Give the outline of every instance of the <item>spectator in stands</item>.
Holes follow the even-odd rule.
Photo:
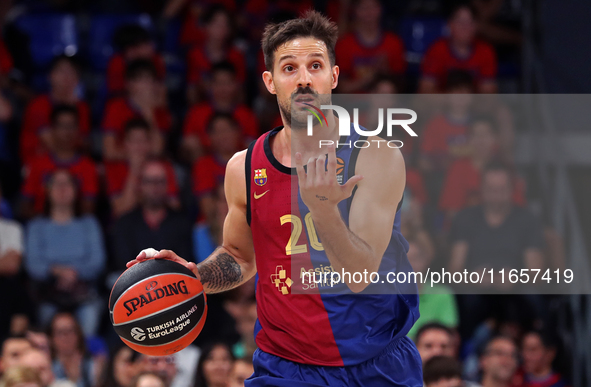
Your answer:
[[[175,362],[175,355],[155,356],[143,355],[141,361],[143,372],[150,373],[156,375],[161,378],[164,382],[166,386],[171,386],[175,378],[177,372],[177,368]]]
[[[24,324],[28,326],[28,316],[32,314],[30,310],[30,300],[28,299],[26,290],[23,284],[23,279],[20,274],[23,250],[23,231],[21,225],[14,221],[0,218],[0,295],[0,312],[0,338],[7,336],[11,330],[13,334],[17,320],[24,320]]]
[[[75,142],[77,151],[86,148],[91,127],[91,118],[90,107],[82,98],[80,94],[80,69],[76,59],[61,54],[53,60],[49,74],[50,89],[48,93],[40,95],[32,100],[27,106],[24,113],[20,137],[20,155],[24,164],[31,162],[34,158],[54,148],[52,136],[48,130],[52,122],[52,113],[57,105],[67,105],[74,106],[77,111],[78,122]]]
[[[41,304],[39,308],[39,319],[45,327],[60,308],[68,308],[75,311],[77,317],[80,321],[87,337],[96,334],[103,306],[96,289],[96,281],[104,270],[106,258],[101,229],[97,220],[91,215],[80,216],[75,178],[66,170],[57,170],[50,178],[48,185],[48,195],[45,215],[31,221],[27,227],[25,268],[34,282]]]
[[[412,339],[421,327],[430,322],[436,322],[446,326],[452,331],[458,326],[458,312],[455,297],[452,289],[445,285],[441,284],[424,284],[418,281],[417,285],[419,289],[419,306],[420,316],[407,335]],[[427,240],[415,239],[408,235],[405,235],[409,243],[408,258],[414,271],[422,273],[426,275],[428,269],[434,257],[432,244]]]
[[[210,194],[209,198],[213,202],[208,205],[212,212],[204,219],[200,221],[195,225],[193,233],[193,239],[194,255],[197,262],[201,262],[210,256],[216,248],[221,245],[222,230],[224,221],[228,212],[228,207],[225,196],[223,184],[216,187]]]
[[[480,204],[481,200],[481,174],[485,167],[495,160],[499,150],[498,133],[494,123],[491,119],[482,116],[474,118],[471,122],[468,134],[469,157],[456,160],[448,170],[442,192],[439,201],[439,208],[447,213],[450,220],[456,213],[464,208]],[[515,205],[523,206],[525,203],[524,182],[518,179],[513,184],[512,199]]]
[[[464,383],[462,380],[462,373],[461,364],[456,359],[445,356],[435,356],[424,363],[423,378],[425,387],[464,387]]]
[[[0,386],[5,387],[43,387],[42,382],[40,377],[34,370],[30,368],[17,366],[9,369],[7,371],[0,380]]]
[[[24,198],[21,211],[23,216],[27,218],[41,214],[44,208],[47,194],[46,185],[51,175],[58,169],[64,169],[70,172],[75,180],[75,188],[82,196],[80,209],[84,213],[94,213],[95,201],[98,190],[98,178],[95,163],[89,158],[79,153],[76,146],[79,123],[78,111],[75,107],[67,105],[59,105],[54,108],[51,115],[51,125],[48,133],[52,143],[51,151],[32,160],[28,167],[27,175],[22,188]]]
[[[450,36],[442,38],[433,43],[424,56],[421,68],[422,75],[419,84],[419,93],[436,93],[446,89],[445,82],[449,71],[455,69],[465,70],[473,74],[476,91],[482,93],[495,93],[497,89],[496,78],[497,72],[497,61],[494,49],[487,43],[476,38],[476,25],[474,9],[466,4],[462,4],[453,10],[448,21]]]
[[[125,270],[127,262],[135,257],[137,253],[148,246],[158,249],[171,249],[180,254],[188,260],[192,261],[192,241],[191,236],[192,224],[184,215],[171,209],[168,205],[168,176],[165,163],[157,159],[150,159],[144,163],[140,176],[140,187],[138,201],[139,205],[135,209],[119,218],[114,225],[111,236],[114,265],[110,270],[118,272]]]
[[[254,372],[252,357],[245,357],[236,360],[233,365],[230,375],[230,381],[228,387],[244,387],[244,381],[251,376]]]
[[[90,387],[94,386],[103,370],[98,365],[95,361],[86,351],[84,337],[82,329],[74,317],[74,316],[68,313],[62,312],[55,315],[51,322],[49,332],[52,351],[53,364],[52,366],[56,379],[66,379],[74,383],[78,387]]]
[[[398,36],[381,28],[382,6],[379,0],[360,0],[353,5],[354,11],[353,31],[343,36],[337,44],[336,49],[337,62],[340,69],[339,88],[342,93],[350,93],[367,92],[376,74],[403,74],[406,68],[405,53],[402,41]]]
[[[185,119],[183,131],[182,147],[185,160],[192,163],[199,157],[211,150],[212,143],[207,130],[213,116],[219,113],[231,115],[239,126],[241,135],[240,146],[245,146],[253,139],[258,137],[259,131],[258,121],[251,109],[238,101],[239,93],[239,85],[236,81],[236,73],[234,65],[227,62],[215,64],[211,69],[211,92],[209,100],[196,105],[190,108]]]
[[[420,136],[420,154],[419,167],[423,173],[435,172],[440,173],[446,171],[451,163],[457,158],[468,156],[468,147],[466,143],[468,128],[471,116],[471,108],[473,101],[473,95],[472,77],[467,71],[450,71],[447,78],[445,103],[444,112],[435,116],[427,123],[423,132]],[[437,193],[441,190],[438,188],[429,190]]]
[[[480,383],[484,387],[509,387],[515,384],[515,374],[518,364],[518,356],[517,347],[512,339],[502,336],[498,336],[493,338],[488,342],[482,355],[480,361],[482,375]]]
[[[113,215],[117,218],[134,209],[138,203],[138,195],[140,187],[140,176],[143,165],[150,157],[150,126],[144,119],[130,119],[125,126],[125,136],[124,143],[126,160],[105,161],[106,192],[109,197]],[[168,185],[167,190],[169,207],[177,209],[180,207],[179,190],[175,173],[172,164],[168,162],[163,162],[166,168]]]
[[[164,148],[166,136],[172,125],[172,117],[165,103],[158,92],[157,73],[153,63],[144,59],[138,59],[126,65],[126,84],[127,96],[111,99],[107,104],[102,124],[103,134],[103,157],[107,160],[119,160],[126,159],[125,148],[123,142],[125,125],[131,118],[142,118],[150,125],[150,146],[152,155],[161,155]]]
[[[164,378],[160,375],[156,373],[149,372],[145,372],[137,376],[136,380],[132,383],[131,387],[167,387],[170,385],[166,383]]]
[[[42,383],[42,387],[74,387],[75,385],[65,379],[59,380],[55,380],[55,376],[52,369],[52,364],[50,355],[43,351],[38,349],[30,349],[23,354],[19,363],[19,365],[30,368],[36,371],[40,378]]]
[[[226,61],[231,63],[234,67],[236,76],[235,81],[242,85],[246,78],[245,69],[246,71],[245,60],[241,52],[236,49],[233,45],[234,21],[232,16],[228,10],[222,5],[217,4],[209,7],[203,15],[203,19],[205,38],[202,44],[196,46],[189,51],[187,55],[187,81],[189,85],[187,89],[187,99],[191,105],[199,101],[205,85],[210,78],[212,66],[217,63]]]
[[[193,190],[198,200],[199,210],[202,217],[209,221],[213,220],[217,213],[214,199],[216,187],[223,184],[226,166],[227,163],[233,155],[241,149],[241,138],[240,127],[234,118],[230,114],[217,113],[211,117],[208,124],[207,133],[211,143],[211,153],[201,157],[197,160],[193,166],[192,176],[193,184]]]
[[[232,347],[233,353],[236,358],[247,358],[252,359],[254,353],[257,348],[253,333],[255,329],[255,325],[257,320],[257,308],[253,293],[252,297],[243,302],[240,308],[240,312],[236,317],[236,327],[241,336],[241,341]]]
[[[568,384],[561,375],[553,370],[553,363],[556,357],[557,351],[557,341],[553,334],[545,331],[530,331],[523,336],[522,343],[521,356],[523,360],[522,373],[524,387],[535,387],[539,386],[552,387],[566,387]]]
[[[438,355],[453,356],[452,339],[452,333],[448,327],[438,323],[432,322],[424,325],[417,331],[415,340],[414,340],[422,360],[423,364],[433,357]]]
[[[102,381],[99,385],[102,387],[131,387],[135,379],[142,368],[141,355],[126,345],[121,344],[111,351],[108,364]]]
[[[20,362],[23,355],[32,348],[30,341],[23,335],[15,335],[13,336],[7,336],[2,343],[0,355],[0,375],[4,374],[8,369],[17,366]]]
[[[164,60],[160,54],[156,52],[155,47],[148,31],[140,25],[131,24],[120,27],[114,34],[114,45],[119,49],[109,60],[107,68],[107,86],[109,93],[114,94],[125,93],[125,77],[127,65],[132,62],[138,59],[148,60],[152,62],[156,70],[157,80],[161,82],[165,80],[166,68]]]
[[[197,370],[197,378],[195,387],[223,387],[228,385],[230,381],[230,375],[234,361],[234,358],[230,349],[226,344],[220,343],[214,343],[205,347],[200,358]]]

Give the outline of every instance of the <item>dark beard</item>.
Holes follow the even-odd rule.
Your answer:
[[[284,122],[288,122],[291,126],[291,130],[303,130],[307,129],[307,114],[303,121],[298,118],[300,117],[294,118],[291,113],[292,107],[292,102],[295,96],[308,94],[316,96],[319,94],[309,87],[304,88],[298,88],[292,95],[287,104],[282,103],[280,102],[278,103],[281,114],[284,120]]]

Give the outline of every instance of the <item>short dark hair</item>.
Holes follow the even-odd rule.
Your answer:
[[[119,50],[124,51],[129,48],[142,44],[151,42],[151,37],[149,33],[145,28],[138,24],[127,24],[118,28],[115,32],[113,36],[113,42],[115,47]]]
[[[485,356],[489,350],[490,345],[494,342],[500,340],[504,340],[509,341],[514,344],[517,349],[517,344],[513,338],[509,336],[501,334],[497,334],[489,339],[482,348],[482,352],[481,352],[480,356]]]
[[[236,74],[236,69],[234,65],[230,62],[226,61],[221,61],[212,65],[211,69],[210,70],[211,77],[213,77],[216,73],[220,72],[224,72],[231,73],[234,77]]]
[[[465,9],[469,11],[474,20],[477,16],[477,10],[471,3],[464,1],[457,4],[451,8],[447,16],[447,20],[450,20],[455,17],[459,10]]]
[[[213,125],[216,120],[223,119],[230,121],[237,130],[239,127],[239,125],[235,118],[230,114],[228,113],[220,112],[216,112],[209,118],[206,129],[209,134],[213,130]]]
[[[559,340],[556,334],[546,329],[542,330],[543,329],[534,329],[526,332],[523,336],[524,337],[527,335],[532,334],[537,335],[540,339],[543,345],[547,349],[557,349],[559,345]]]
[[[423,370],[423,379],[425,384],[437,382],[443,379],[462,378],[462,368],[460,362],[453,358],[446,356],[434,356],[425,363]]]
[[[145,119],[137,117],[136,117],[129,120],[125,123],[124,131],[126,135],[132,130],[139,129],[144,130],[147,134],[150,130],[150,127],[148,123]]]
[[[440,323],[435,322],[431,322],[424,325],[420,328],[419,328],[415,337],[415,343],[419,342],[422,335],[424,335],[427,331],[432,330],[439,330],[443,331],[449,335],[451,338],[452,334],[452,331],[446,326]]]
[[[137,78],[144,73],[149,73],[155,80],[157,77],[157,71],[154,64],[151,60],[143,59],[137,59],[130,62],[126,67],[126,80],[132,80]]]
[[[266,69],[272,72],[274,59],[274,54],[279,46],[289,41],[299,37],[313,37],[322,41],[326,44],[331,65],[334,66],[335,62],[335,47],[338,36],[338,28],[336,24],[319,12],[312,10],[308,10],[302,17],[279,23],[268,24],[265,28],[262,39],[262,46]]]
[[[75,116],[76,120],[79,121],[79,112],[76,106],[65,104],[61,104],[54,106],[51,112],[50,118],[50,122],[53,126],[55,124],[60,116],[64,114],[69,114]]]
[[[64,62],[64,61],[69,63],[75,70],[78,75],[80,74],[81,67],[79,62],[77,58],[73,56],[69,56],[65,54],[59,54],[52,59],[49,68],[49,72],[51,72],[56,68],[59,63]]]
[[[448,91],[463,87],[469,88],[474,91],[474,78],[472,74],[468,71],[459,69],[452,69],[447,72],[445,87],[446,91]]]

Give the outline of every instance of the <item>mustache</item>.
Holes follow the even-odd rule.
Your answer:
[[[298,88],[292,95],[292,96],[309,94],[314,95],[315,95],[319,94],[310,87],[308,86],[303,88]]]

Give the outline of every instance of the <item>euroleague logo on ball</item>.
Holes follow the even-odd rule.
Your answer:
[[[135,327],[131,329],[131,335],[134,339],[138,341],[142,341],[145,340],[146,336],[143,330],[144,329],[142,329],[138,327]]]

